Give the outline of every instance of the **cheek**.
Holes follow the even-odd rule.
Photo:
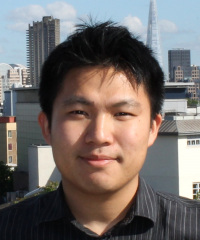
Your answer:
[[[140,123],[142,122],[138,121],[134,123],[132,123],[132,122],[128,125],[122,128],[118,127],[117,129],[117,133],[118,139],[121,143],[120,145],[123,145],[123,148],[127,149],[128,151],[129,147],[132,151],[132,152],[144,147],[146,144],[147,146],[149,135],[149,131],[150,131],[146,123],[146,126]]]
[[[72,123],[74,122],[59,122],[61,123],[57,123],[54,128],[55,131],[54,132],[52,135],[54,137],[55,135],[55,140],[60,142],[57,142],[57,144],[62,144],[65,146],[67,145],[67,146],[75,144],[80,139],[83,134],[84,130],[84,128],[82,125],[78,124],[79,125]],[[62,143],[61,142],[62,140]]]
[[[146,157],[147,150],[148,146],[149,134],[149,129],[146,127],[141,127],[140,124],[135,124],[130,127],[125,129],[124,130],[124,131],[118,134],[118,144],[119,144],[123,154],[123,156],[126,160],[126,166],[127,171],[130,171],[130,169],[137,168],[141,168],[140,167],[143,163]]]

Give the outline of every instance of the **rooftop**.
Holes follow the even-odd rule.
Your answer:
[[[16,122],[16,117],[10,116],[2,116],[4,117],[0,117],[0,123],[12,123]]]
[[[195,84],[193,83],[195,82],[165,82],[165,83],[164,87],[167,88],[182,88],[187,87]]]
[[[200,134],[200,119],[194,119],[190,120],[165,120],[163,121],[159,130],[159,135],[195,135]]]

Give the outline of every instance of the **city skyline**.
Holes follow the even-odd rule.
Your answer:
[[[11,63],[20,63],[26,65],[26,30],[33,21],[40,21],[43,16],[51,15],[55,18],[61,19],[61,42],[65,39],[69,33],[73,31],[73,27],[78,18],[86,19],[89,14],[98,20],[103,21],[110,19],[114,21],[129,27],[129,29],[137,35],[141,35],[141,40],[146,41],[150,0],[131,0],[118,1],[110,0],[109,2],[88,0],[83,4],[80,0],[58,1],[51,1],[43,0],[42,2],[38,0],[33,1],[29,0],[21,0],[19,1],[9,0],[2,4],[0,11],[0,29],[2,34],[0,36],[0,62]],[[168,50],[175,48],[183,48],[191,50],[191,64],[200,65],[200,32],[199,25],[200,19],[198,10],[200,6],[199,0],[191,0],[190,2],[185,0],[168,0],[170,1],[157,0],[158,20],[160,28],[161,38],[161,42],[164,64],[164,70],[166,75],[168,71],[168,58],[167,60]]]

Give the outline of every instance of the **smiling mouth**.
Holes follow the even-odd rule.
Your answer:
[[[116,158],[114,158],[107,156],[93,155],[95,156],[91,155],[93,156],[88,156],[80,157],[81,160],[87,164],[89,164],[89,165],[98,167],[99,165],[99,167],[104,166],[108,164],[112,163],[116,161]]]

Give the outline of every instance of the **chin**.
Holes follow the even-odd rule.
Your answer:
[[[103,186],[95,185],[91,184],[91,185],[86,187],[83,189],[82,190],[88,194],[93,195],[105,195],[114,193],[117,190],[114,188],[110,188],[107,186]]]
[[[90,194],[96,194],[94,195],[103,194],[110,194],[115,192],[120,189],[120,186],[117,186],[117,184],[110,180],[110,182],[108,179],[104,179],[104,181],[100,181],[99,179],[92,180],[94,181],[86,181],[86,185],[85,183],[84,186],[82,186],[85,190],[87,192]]]

